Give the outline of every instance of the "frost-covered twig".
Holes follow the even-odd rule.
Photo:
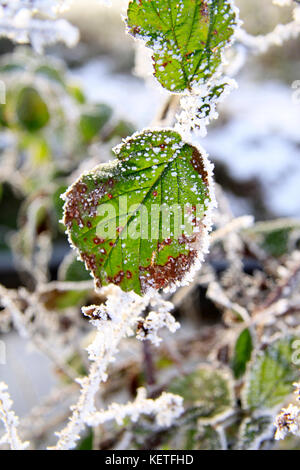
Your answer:
[[[279,24],[275,27],[273,31],[265,35],[261,35],[255,36],[249,34],[243,29],[238,30],[236,35],[237,41],[241,43],[245,46],[250,50],[256,53],[264,53],[272,46],[281,46],[284,42],[297,37],[300,33],[300,7],[295,7],[293,14],[293,21],[287,24]]]
[[[57,42],[62,41],[69,47],[73,47],[78,41],[79,37],[79,33],[77,29],[64,19],[55,19],[55,15],[61,10],[64,2],[56,1],[37,1],[31,2],[14,0],[8,3],[1,1],[0,6],[0,36],[4,36],[18,43],[26,43],[31,42],[32,46],[37,52],[41,53],[46,45],[50,45]],[[37,12],[47,13],[52,19],[42,19],[33,17]]]
[[[0,420],[4,425],[6,431],[5,435],[0,438],[0,444],[8,444],[12,450],[24,450],[28,447],[29,443],[27,442],[22,442],[18,435],[17,429],[19,424],[19,419],[11,408],[13,403],[7,391],[7,386],[4,382],[0,382]]]
[[[174,318],[169,312],[175,307],[171,302],[165,301],[157,294],[151,298],[150,305],[152,309],[148,314],[146,318],[139,324],[137,334],[137,338],[140,340],[149,340],[156,346],[160,345],[161,339],[158,335],[158,331],[164,327],[168,328],[170,332],[175,333],[180,326],[179,322],[176,322]]]
[[[178,122],[175,127],[178,130],[188,134],[192,131],[198,130],[198,132],[201,137],[205,137],[207,133],[207,127],[210,123],[212,121],[217,119],[219,115],[217,111],[217,105],[223,101],[237,86],[237,84],[234,79],[222,76],[221,78],[212,80],[212,83],[204,84],[197,88],[195,87],[192,92],[185,95],[180,99],[181,111],[176,117]]]
[[[101,410],[91,415],[87,421],[90,426],[95,426],[114,419],[121,426],[125,417],[130,417],[132,422],[136,422],[141,415],[155,415],[157,425],[161,427],[167,427],[171,426],[172,422],[182,414],[183,410],[182,404],[184,400],[180,396],[169,393],[163,392],[159,398],[155,399],[146,399],[146,390],[143,388],[139,388],[137,392],[137,396],[135,400],[124,405],[120,405],[116,403],[112,403],[107,410]]]
[[[4,0],[0,0],[0,7],[3,6],[6,14],[13,15],[19,11],[23,9],[27,9],[33,13],[39,12],[51,17],[56,15],[68,9],[71,3],[71,0],[9,0],[11,1]]]
[[[17,302],[14,297],[16,296],[15,291],[11,291],[0,284],[0,304],[8,309],[11,315],[11,318],[14,326],[22,338],[29,340],[55,364],[57,368],[63,372],[69,379],[73,380],[76,378],[73,371],[57,353],[53,347],[36,329],[34,325],[31,321],[31,308],[29,308],[23,313],[20,309]],[[30,294],[24,289],[28,303],[35,300],[30,298]],[[39,307],[37,303],[34,307],[38,310]]]
[[[92,323],[97,329],[97,334],[93,342],[88,348],[89,358],[92,362],[88,376],[77,381],[81,384],[81,392],[77,404],[72,407],[72,415],[68,424],[62,431],[58,433],[59,439],[53,450],[66,450],[74,448],[80,436],[86,425],[95,425],[114,418],[116,413],[116,405],[111,405],[107,411],[96,412],[95,403],[95,397],[99,389],[99,383],[107,381],[107,368],[114,361],[121,339],[134,334],[134,327],[141,317],[142,313],[149,303],[149,296],[141,297],[132,292],[126,293],[116,286],[110,286],[101,292],[108,297],[105,305],[84,307],[83,311],[86,316],[90,317]],[[179,408],[179,399],[164,394],[159,402],[164,411],[161,423],[167,424],[172,417],[177,415]],[[119,410],[118,415],[123,416],[134,413],[133,404],[129,404]],[[147,401],[149,413],[156,409],[156,404]],[[138,412],[142,397],[141,392],[136,402]],[[177,405],[173,410],[172,405]]]
[[[275,439],[278,440],[284,439],[288,434],[292,434],[300,437],[300,407],[291,404],[286,408],[282,409],[280,413],[277,417],[275,421],[276,430]],[[300,383],[295,383],[294,385],[296,388],[295,393],[298,401],[300,401]]]

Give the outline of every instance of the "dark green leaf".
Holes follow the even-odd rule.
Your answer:
[[[232,363],[232,367],[234,374],[235,378],[241,377],[245,372],[247,363],[250,360],[253,347],[252,338],[249,329],[245,329],[239,336],[235,345],[234,355]]]
[[[49,110],[47,105],[38,92],[35,88],[31,87],[24,87],[20,92],[18,96],[17,101],[16,111],[19,122],[29,131],[33,132],[38,130],[44,127],[48,122],[50,118]]]

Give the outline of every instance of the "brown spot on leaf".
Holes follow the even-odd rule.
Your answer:
[[[101,183],[88,193],[88,186],[80,180],[74,184],[68,192],[66,196],[64,223],[68,228],[72,228],[73,220],[75,220],[79,227],[84,227],[83,216],[94,217],[97,215],[97,209],[99,201],[107,192],[109,187],[111,188],[114,184],[114,180],[110,178],[107,182]],[[91,221],[87,221],[86,225],[89,228],[93,227]]]
[[[201,176],[203,181],[206,185],[207,186],[209,186],[208,178],[208,174],[205,168],[203,160],[201,155],[198,150],[194,148],[191,160],[191,163],[196,172]]]
[[[194,261],[196,256],[196,251],[191,250],[187,255],[181,254],[177,257],[169,257],[168,262],[164,265],[151,264],[149,267],[140,267],[140,279],[142,291],[145,292],[151,287],[155,287],[157,289],[161,289],[174,284],[174,282],[182,280],[186,273],[190,268]]]
[[[82,253],[81,256],[82,260],[84,261],[87,268],[88,269],[92,271],[95,274],[97,266],[96,263],[96,259],[95,255],[91,254],[90,255],[86,253]]]
[[[112,277],[108,277],[108,282],[118,285],[123,281],[125,275],[124,271],[120,271],[120,272],[116,274],[112,279]]]

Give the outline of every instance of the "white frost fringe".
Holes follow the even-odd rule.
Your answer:
[[[274,424],[276,427],[275,439],[278,440],[284,439],[288,434],[292,434],[300,437],[300,407],[291,404],[286,408],[282,409],[279,415],[277,416]],[[295,392],[297,401],[300,401],[300,383],[295,383]]]
[[[33,47],[38,53],[42,53],[45,46],[62,41],[69,47],[75,46],[79,39],[79,30],[64,19],[55,19],[57,14],[65,10],[71,2],[59,0],[55,1],[47,0],[33,0],[29,1],[25,0],[10,0],[10,2],[0,0],[0,35],[22,44],[31,42]],[[45,14],[48,19],[40,19],[35,17],[36,13]]]
[[[6,432],[0,439],[0,444],[9,444],[11,450],[25,450],[29,446],[29,442],[22,442],[18,435],[17,429],[19,424],[19,419],[11,408],[13,403],[7,391],[7,386],[4,382],[0,382],[0,420],[4,425]]]
[[[251,50],[257,53],[265,53],[270,47],[275,46],[281,46],[284,42],[297,37],[300,33],[300,7],[295,7],[293,13],[293,19],[290,23],[284,24],[279,24],[275,27],[273,31],[265,35],[261,35],[255,36],[248,34],[245,30],[241,29],[237,32],[237,40],[245,46]],[[285,5],[288,3],[282,4],[281,2],[281,6]]]
[[[96,411],[95,402],[95,397],[99,389],[99,383],[107,381],[107,371],[109,364],[114,361],[121,340],[134,334],[134,328],[142,313],[151,300],[149,296],[141,297],[132,292],[126,293],[116,286],[112,285],[102,289],[102,293],[107,295],[106,305],[84,307],[83,312],[92,317],[91,323],[97,328],[97,335],[93,342],[88,348],[89,358],[92,362],[88,376],[78,380],[81,386],[81,391],[77,404],[72,407],[72,415],[67,425],[61,432],[57,433],[59,439],[55,447],[49,449],[54,450],[66,450],[74,448],[80,436],[86,425],[94,426],[115,418],[119,423],[126,416],[130,416],[135,421],[141,413],[157,415],[157,424],[167,426],[183,412],[181,397],[164,392],[157,400],[146,399],[144,390],[140,390],[135,401],[125,405],[111,404],[107,410]],[[158,326],[162,326],[161,321]]]

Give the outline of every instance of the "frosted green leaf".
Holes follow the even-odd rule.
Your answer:
[[[183,377],[179,377],[172,382],[169,388],[170,392],[180,395],[184,398],[184,406],[186,410],[193,411],[195,415],[204,423],[215,423],[220,421],[233,412],[234,403],[233,382],[227,371],[220,370],[207,366],[201,366],[195,371]]]
[[[207,233],[210,228],[210,223],[207,215],[213,199],[210,184],[210,167],[204,154],[195,147],[183,141],[179,133],[169,130],[147,130],[130,138],[114,151],[118,158],[107,164],[100,165],[90,172],[82,175],[71,187],[65,195],[64,222],[67,227],[71,243],[76,247],[82,259],[95,278],[97,287],[113,283],[119,285],[125,291],[133,291],[140,294],[152,288],[157,289],[174,286],[185,278],[190,269],[198,264],[207,246]]]
[[[278,405],[282,404],[284,400],[293,390],[292,383],[299,378],[299,372],[297,367],[293,360],[293,344],[296,338],[289,337],[287,338],[279,339],[268,345],[264,351],[258,352],[247,372],[245,379],[245,388],[243,394],[243,402],[245,408],[256,409],[271,409]]]
[[[236,12],[230,0],[132,0],[129,5],[127,23],[130,34],[146,41],[146,45],[153,49],[154,74],[163,87],[173,92],[181,92],[190,88],[196,83],[201,83],[207,80],[216,72],[222,61],[222,50],[229,44],[237,22]]]
[[[273,426],[274,418],[270,415],[263,416],[257,417],[245,418],[242,422],[240,428],[239,442],[237,446],[238,450],[259,450],[260,446],[262,442],[273,437],[274,431],[274,424]]]
[[[219,433],[211,425],[200,426],[196,419],[192,421],[184,423],[179,422],[173,429],[170,437],[166,439],[160,447],[164,450],[222,450],[222,445]]]

